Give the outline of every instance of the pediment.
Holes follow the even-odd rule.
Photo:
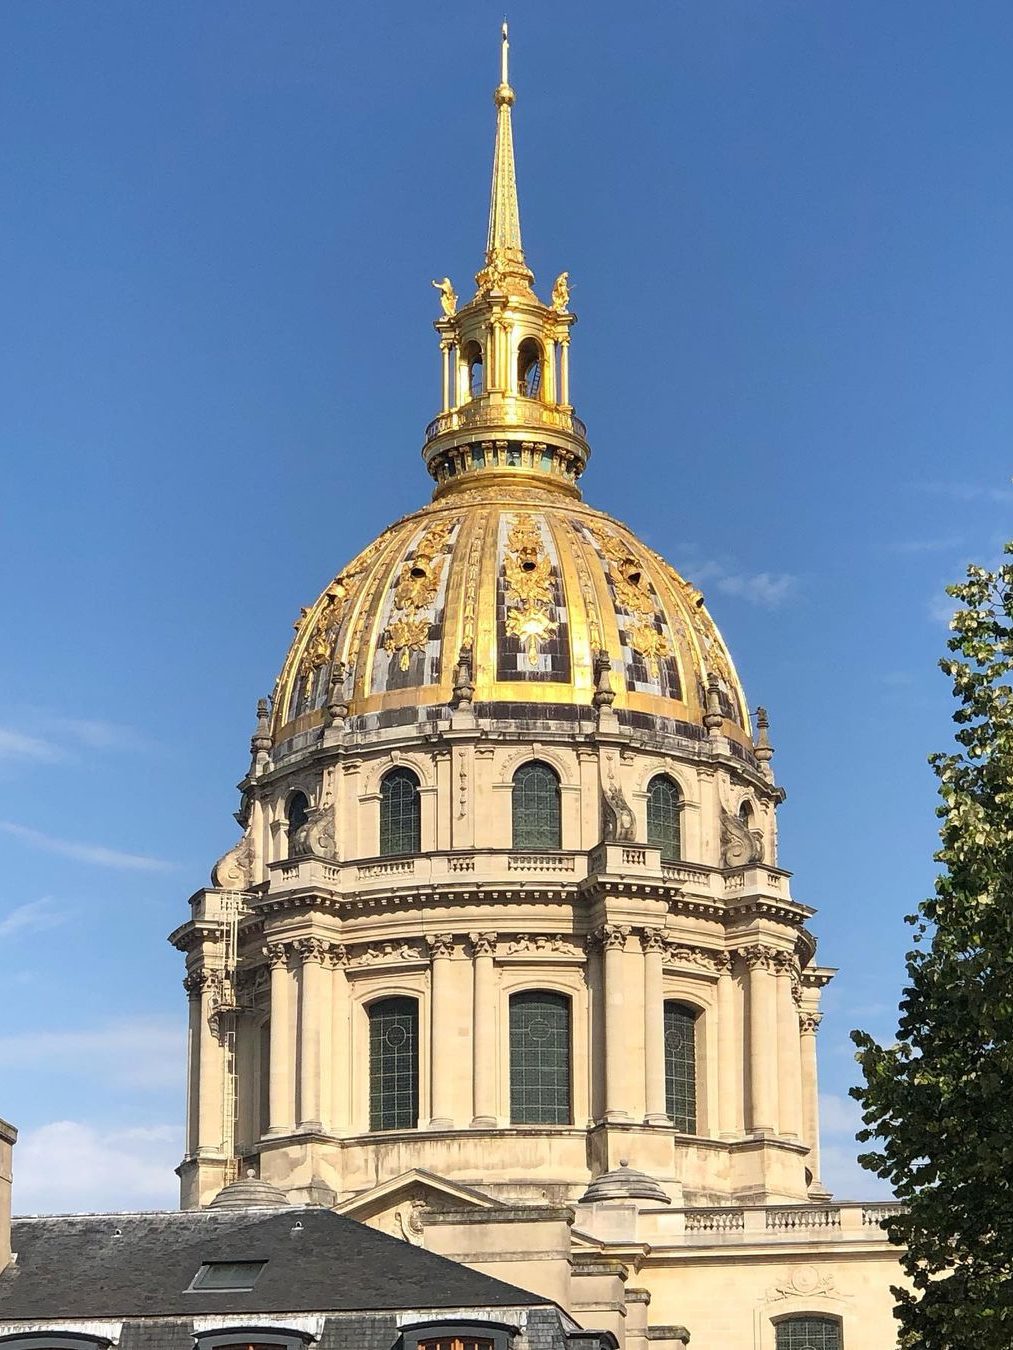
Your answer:
[[[334,1207],[337,1212],[388,1234],[418,1245],[422,1244],[422,1226],[418,1218],[421,1210],[500,1209],[502,1204],[479,1190],[453,1182],[423,1169],[413,1169],[366,1191],[360,1192]]]

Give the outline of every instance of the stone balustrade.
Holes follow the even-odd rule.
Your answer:
[[[903,1210],[897,1202],[849,1203],[823,1205],[724,1206],[669,1211],[658,1217],[658,1235],[676,1235],[680,1230],[689,1244],[800,1242],[818,1243],[826,1240],[883,1241],[886,1236],[882,1227],[883,1220]]]

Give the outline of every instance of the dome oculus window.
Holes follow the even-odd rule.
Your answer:
[[[548,765],[537,760],[521,766],[514,775],[512,797],[512,827],[513,849],[520,851],[557,850],[561,848],[560,779]]]
[[[682,795],[676,783],[666,775],[658,775],[649,782],[647,798],[647,843],[660,848],[663,861],[678,861],[682,855],[681,829]]]

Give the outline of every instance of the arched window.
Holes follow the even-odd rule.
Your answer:
[[[292,794],[288,801],[287,810],[287,836],[289,853],[291,856],[296,840],[296,836],[298,832],[307,822],[309,814],[309,802],[305,793],[298,791]]]
[[[536,851],[561,848],[560,784],[557,774],[548,765],[538,761],[532,761],[521,766],[514,775],[512,797],[512,837],[514,850]]]
[[[664,1005],[664,1038],[666,1113],[673,1121],[679,1131],[696,1134],[696,1055],[695,1036],[696,1010],[676,1001],[666,1001]]]
[[[472,341],[465,345],[461,352],[466,374],[466,391],[468,399],[476,397],[484,392],[484,369],[482,348],[479,343]]]
[[[752,829],[753,825],[753,811],[751,805],[748,800],[744,800],[739,807],[738,815],[741,822],[747,829]]]
[[[843,1350],[840,1322],[836,1318],[808,1314],[786,1318],[776,1324],[776,1350]]]
[[[517,365],[518,383],[518,392],[523,396],[540,399],[542,392],[542,350],[538,342],[532,338],[526,338],[519,344]]]
[[[372,1131],[416,1128],[418,1121],[418,1003],[410,997],[391,997],[369,1005],[369,1126]]]
[[[397,767],[386,773],[381,783],[379,853],[383,856],[418,853],[421,848],[421,820],[419,782],[415,774],[407,768]]]
[[[510,998],[509,1011],[510,1069],[510,1100],[511,1122],[517,1124],[571,1124],[571,1057],[570,1000],[564,995],[549,991],[534,990],[517,993]]]
[[[669,861],[681,858],[681,824],[682,794],[676,783],[666,775],[658,775],[651,780],[648,787],[647,808],[647,843],[660,848],[663,861]]]

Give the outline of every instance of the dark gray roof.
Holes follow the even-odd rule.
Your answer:
[[[544,1305],[549,1301],[324,1209],[291,1207],[283,1211],[221,1210],[15,1219],[11,1238],[17,1260],[0,1275],[0,1321],[31,1319],[167,1317],[182,1314],[309,1312]],[[261,1260],[268,1262],[249,1293],[185,1292],[203,1262]]]

